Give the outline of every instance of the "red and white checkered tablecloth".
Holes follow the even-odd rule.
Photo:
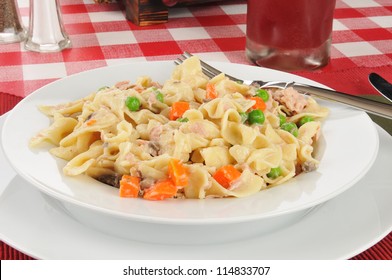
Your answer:
[[[66,30],[69,34],[72,41],[73,47],[58,53],[37,53],[25,51],[22,44],[0,45],[0,91],[23,97],[40,87],[52,81],[74,73],[94,68],[135,61],[170,60],[175,58],[184,51],[197,53],[204,59],[250,64],[245,56],[246,0],[223,1],[200,6],[182,7],[174,7],[169,10],[169,23],[145,27],[138,27],[126,20],[124,7],[115,2],[111,4],[95,4],[93,0],[60,0]],[[356,79],[355,74],[362,74],[366,79],[366,73],[361,73],[367,69],[378,69],[388,78],[392,78],[391,70],[392,60],[392,0],[338,0],[335,13],[331,64],[321,70],[309,73],[298,73],[342,90],[355,94],[375,93],[366,83],[355,86]],[[19,0],[23,23],[28,24],[28,0]],[[346,83],[351,80],[353,86],[348,88],[339,86],[342,81]],[[354,69],[353,76],[346,77],[345,70]],[[341,79],[339,74],[346,79]]]
[[[249,64],[245,56],[246,0],[230,0],[198,6],[180,7],[175,6],[169,10],[169,21],[164,24],[143,27],[139,27],[126,20],[124,7],[117,2],[109,4],[95,4],[93,0],[60,0],[66,30],[70,36],[73,47],[58,53],[38,53],[25,51],[22,43],[0,45],[0,115],[10,109],[21,99],[47,83],[75,73],[99,67],[137,61],[172,60],[185,51],[197,54],[203,59],[214,61],[222,61]],[[367,75],[372,72],[377,72],[392,82],[392,0],[338,0],[335,12],[331,62],[325,67],[314,72],[299,71],[294,73],[322,83],[335,89],[357,95],[368,94],[377,94],[367,81]],[[385,238],[368,250],[353,259],[392,259],[392,233]],[[29,257],[0,242],[0,259],[31,259]],[[28,22],[28,0],[18,0],[23,21],[27,26]]]

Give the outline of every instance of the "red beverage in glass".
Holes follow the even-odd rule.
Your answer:
[[[316,69],[328,63],[329,59],[332,29],[333,13],[335,6],[336,0],[293,0],[289,1],[281,0],[248,0],[247,25],[247,40],[246,45],[247,55],[250,60],[259,65],[272,68],[285,70]]]

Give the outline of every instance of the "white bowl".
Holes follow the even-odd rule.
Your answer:
[[[153,80],[162,82],[169,78],[174,65],[172,62],[142,62],[96,69],[70,76],[52,83],[36,91],[21,101],[8,115],[2,131],[2,145],[5,154],[13,168],[23,177],[46,194],[57,199],[79,221],[104,231],[124,237],[151,242],[166,243],[198,243],[228,241],[272,230],[291,223],[301,218],[312,208],[338,195],[352,186],[365,175],[375,160],[378,149],[378,135],[371,119],[363,112],[330,102],[318,101],[330,109],[330,115],[322,125],[322,137],[318,149],[318,156],[322,157],[319,168],[314,172],[301,174],[283,185],[243,198],[227,198],[223,199],[146,201],[141,199],[126,199],[118,197],[118,190],[86,176],[68,177],[63,175],[61,170],[65,162],[50,155],[46,148],[31,150],[28,146],[29,139],[43,128],[48,127],[50,120],[36,109],[38,105],[60,103],[77,99],[86,95],[104,85],[110,85],[122,80],[134,80],[141,75],[149,75]],[[286,73],[252,66],[224,63],[211,63],[218,68],[232,75],[250,79],[279,80],[295,81],[322,86],[310,80]]]

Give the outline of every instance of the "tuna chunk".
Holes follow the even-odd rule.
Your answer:
[[[306,107],[307,103],[306,98],[293,88],[291,87],[290,87],[283,90],[279,90],[273,93],[273,97],[276,101],[285,106],[288,110],[294,114],[296,114],[300,112]]]

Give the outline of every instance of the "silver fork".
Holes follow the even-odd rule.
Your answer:
[[[392,119],[392,104],[375,101],[358,96],[351,95],[336,91],[299,83],[292,81],[288,82],[282,81],[273,81],[251,80],[245,80],[225,74],[225,76],[234,81],[249,85],[254,85],[261,88],[271,88],[284,89],[288,87],[292,87],[302,93],[320,98],[338,102],[357,109],[363,110],[369,113],[377,115],[385,118]],[[221,71],[213,67],[205,62],[200,60],[203,73],[208,77],[211,78],[222,73]],[[185,51],[181,56],[174,61],[178,65],[182,63],[186,59],[193,55]]]

